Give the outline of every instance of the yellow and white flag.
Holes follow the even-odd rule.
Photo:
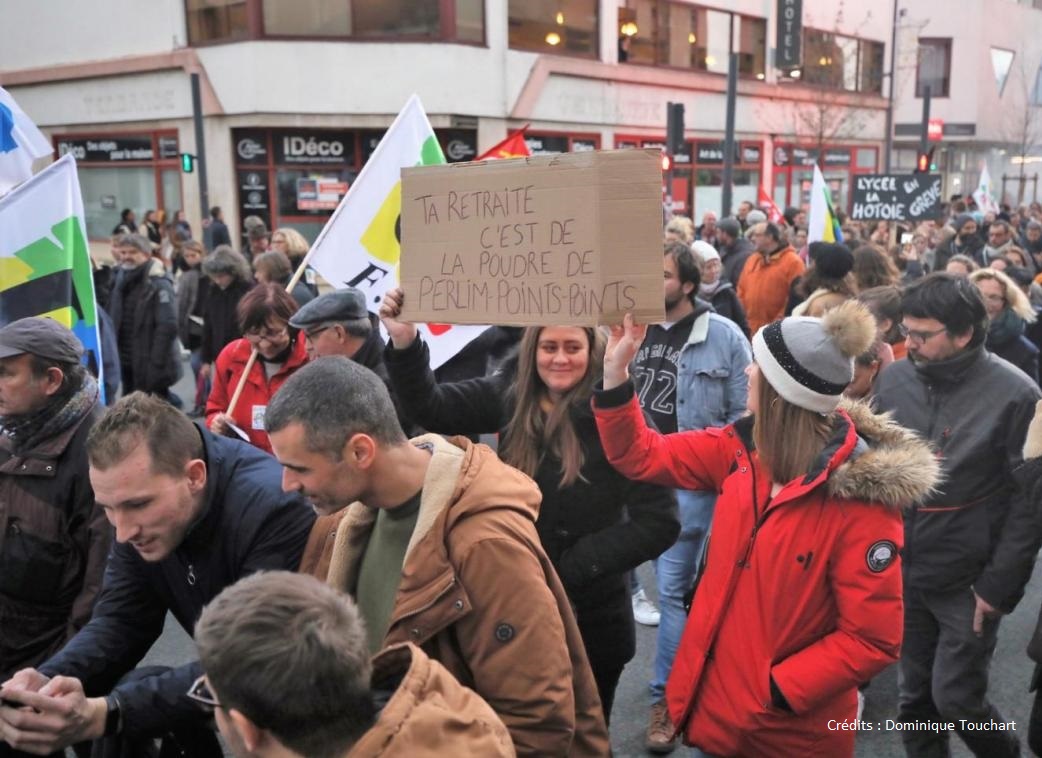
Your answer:
[[[443,153],[418,97],[413,94],[387,131],[309,251],[307,263],[335,287],[354,286],[366,294],[370,310],[378,311],[383,294],[399,283],[401,204],[401,168],[446,163]],[[421,326],[421,331],[430,347],[432,368],[437,368],[488,327],[431,324]]]

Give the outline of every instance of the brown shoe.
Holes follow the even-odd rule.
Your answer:
[[[650,714],[649,725],[646,731],[645,740],[645,749],[651,753],[662,755],[672,753],[676,746],[676,741],[674,735],[674,727],[671,721],[665,700],[661,700],[652,705]]]

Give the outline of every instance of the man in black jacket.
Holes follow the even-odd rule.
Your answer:
[[[723,278],[730,282],[737,291],[739,279],[746,261],[755,252],[752,243],[742,234],[740,225],[734,218],[724,218],[717,225],[717,247],[723,266]]]
[[[904,295],[902,331],[907,337],[908,359],[893,363],[879,377],[875,400],[880,410],[891,412],[899,423],[920,433],[934,445],[943,467],[943,483],[928,500],[906,512],[903,558],[905,589],[905,629],[900,664],[900,718],[906,722],[955,725],[955,730],[977,756],[1019,756],[1018,739],[1008,731],[989,730],[989,724],[1004,720],[986,698],[988,669],[995,647],[1000,615],[1011,612],[1022,596],[1039,546],[1037,503],[1017,491],[1011,472],[1021,463],[1021,450],[1040,390],[1025,375],[983,348],[988,323],[984,304],[975,286],[964,278],[937,272],[910,286]],[[947,755],[949,735],[944,727],[907,729],[901,733],[909,756]]]
[[[144,236],[129,233],[119,238],[116,243],[122,263],[111,292],[108,310],[115,328],[122,372],[122,388],[125,395],[137,390],[164,397],[180,375],[180,354],[176,347],[177,335],[177,307],[173,285],[160,260],[152,257],[150,243]]]
[[[202,671],[196,662],[171,670],[132,671],[160,635],[168,610],[190,634],[204,605],[239,578],[264,569],[297,570],[315,515],[302,497],[281,492],[281,468],[272,457],[238,441],[213,436],[163,401],[137,392],[120,400],[92,431],[86,444],[95,496],[115,530],[116,543],[108,559],[102,590],[90,622],[56,655],[35,669],[23,669],[0,687],[0,699],[30,708],[0,707],[0,739],[19,749],[45,753],[87,740],[105,739],[105,751],[119,750],[122,756],[146,755],[142,743],[170,734],[185,756],[222,756],[206,717],[184,695]]]

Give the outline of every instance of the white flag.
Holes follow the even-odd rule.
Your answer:
[[[85,348],[84,362],[95,371],[103,388],[104,383],[98,312],[93,283],[92,266],[88,247],[83,206],[75,161],[71,155],[66,155],[0,199],[0,326],[25,317],[38,316],[50,317],[72,330]]]
[[[1000,209],[994,198],[993,188],[987,164],[983,164],[978,185],[972,196],[978,207],[983,212],[993,212],[998,213]]]
[[[383,294],[399,283],[401,187],[401,168],[446,163],[443,154],[418,97],[413,94],[387,131],[310,250],[306,262],[337,288],[353,286],[365,293],[371,310],[378,311]],[[430,348],[432,368],[437,368],[488,327],[436,324],[420,325],[420,330]]]
[[[25,114],[6,90],[0,87],[0,197],[17,185],[32,177],[32,164],[35,159],[53,154],[53,149],[50,142]]]

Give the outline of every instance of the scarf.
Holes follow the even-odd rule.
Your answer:
[[[945,360],[917,362],[910,358],[913,362],[916,372],[930,384],[952,385],[961,382],[964,376],[980,357],[984,346],[978,345],[966,349]]]
[[[30,450],[44,441],[57,436],[72,427],[94,408],[99,396],[98,386],[92,374],[84,372],[84,378],[78,389],[68,389],[61,391],[39,410],[25,414],[0,417],[0,429],[11,439],[13,451],[17,454]]]
[[[711,300],[712,296],[721,288],[724,282],[723,278],[721,277],[714,282],[708,284],[704,282],[701,283],[699,288],[701,297],[707,300]]]
[[[1018,339],[1025,332],[1025,322],[1017,313],[1007,307],[994,320],[990,322],[986,342],[987,347],[991,349],[1003,346]]]

